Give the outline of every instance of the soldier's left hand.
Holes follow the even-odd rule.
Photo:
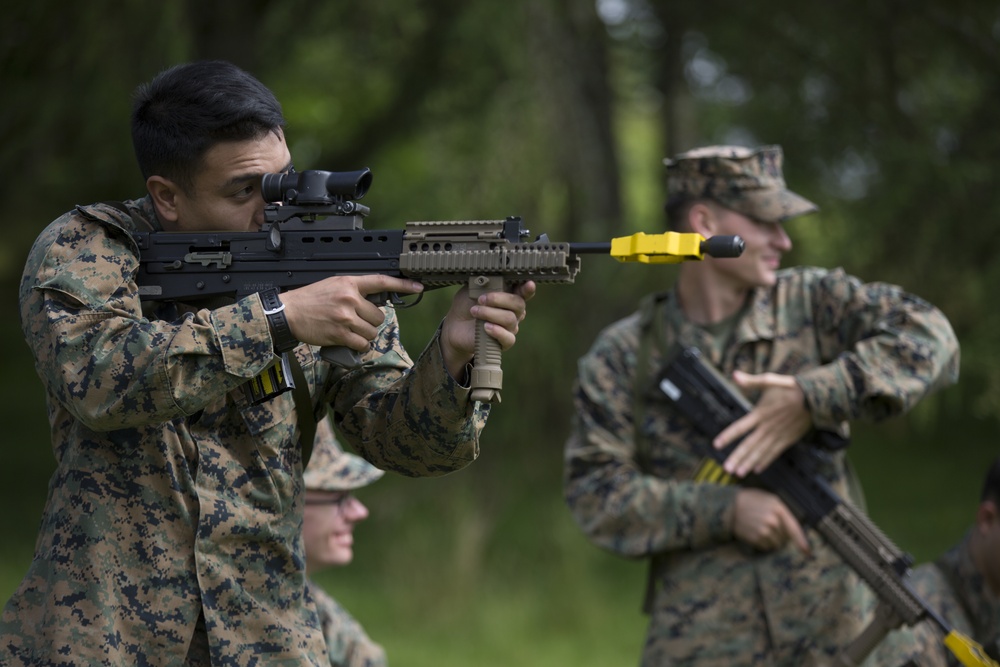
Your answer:
[[[746,436],[729,456],[723,465],[724,469],[731,474],[742,477],[752,472],[761,472],[771,464],[779,455],[796,442],[808,431],[811,425],[811,416],[806,406],[803,392],[794,377],[775,373],[751,374],[735,371],[732,378],[739,387],[747,389],[758,389],[762,391],[759,401],[748,414],[732,423],[714,439],[713,444],[716,448],[724,448],[742,436]]]
[[[500,291],[488,292],[474,300],[468,297],[468,288],[458,290],[442,326],[441,343],[446,367],[453,378],[462,378],[467,364],[472,360],[475,350],[475,331],[478,320],[485,322],[485,332],[498,341],[502,350],[510,349],[515,343],[520,323],[526,317],[526,302],[532,298],[536,291],[536,283],[529,281],[519,285],[513,292]]]

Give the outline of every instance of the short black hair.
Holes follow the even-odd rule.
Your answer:
[[[220,60],[206,60],[177,65],[163,71],[149,82],[139,85],[134,93],[131,123],[133,146],[139,167],[145,180],[155,174],[174,180],[181,188],[190,189],[205,152],[220,142],[251,140],[281,130],[285,124],[281,106],[272,92],[257,79],[232,63]]]
[[[988,472],[984,483],[981,498],[981,502],[992,501],[1000,507],[1000,456],[993,463]]]
[[[675,196],[668,199],[664,206],[667,222],[668,229],[675,231],[683,231],[687,226],[687,216],[690,209],[698,200],[695,198],[687,196],[679,197]]]

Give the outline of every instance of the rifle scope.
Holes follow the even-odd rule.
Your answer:
[[[334,172],[318,170],[307,170],[300,172],[263,174],[261,188],[262,197],[268,202],[279,202],[292,205],[311,204],[325,205],[338,203],[345,198],[354,200],[362,198],[370,186],[373,177],[369,168],[347,172]]]

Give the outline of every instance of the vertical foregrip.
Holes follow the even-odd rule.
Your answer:
[[[476,401],[494,403],[501,403],[502,374],[501,361],[502,350],[499,342],[485,331],[485,321],[477,321],[475,340],[475,356],[470,380],[471,398]],[[475,301],[482,294],[505,289],[503,276],[492,276],[478,275],[469,278],[469,296]]]
[[[877,605],[872,619],[860,634],[846,647],[839,653],[837,665],[843,665],[847,667],[854,667],[861,664],[889,632],[899,627],[903,623],[890,604],[880,600]]]

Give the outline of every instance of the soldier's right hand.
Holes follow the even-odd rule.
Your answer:
[[[739,488],[734,505],[733,522],[733,533],[740,540],[760,550],[771,551],[782,548],[790,540],[805,554],[810,554],[810,547],[804,531],[796,518],[784,503],[775,495],[769,492],[753,488]]]
[[[379,307],[366,299],[368,295],[383,293],[416,294],[424,290],[420,283],[407,279],[381,275],[364,275],[360,276],[335,276],[295,289],[280,294],[280,299],[285,305],[285,315],[292,333],[298,341],[320,346],[343,346],[362,352],[367,351],[384,319],[384,313]]]

